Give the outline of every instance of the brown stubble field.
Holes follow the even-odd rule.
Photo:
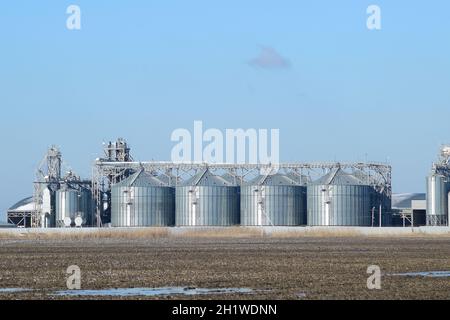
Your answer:
[[[216,238],[195,237],[181,238],[162,237],[149,238],[119,239],[98,238],[66,239],[0,239],[0,288],[26,288],[34,290],[25,292],[0,293],[0,299],[111,299],[111,297],[78,297],[54,296],[55,291],[66,290],[67,266],[79,265],[82,275],[82,289],[185,287],[194,288],[250,288],[256,290],[251,294],[240,293],[200,296],[189,296],[188,299],[367,299],[450,299],[450,277],[410,277],[389,275],[397,273],[432,271],[450,271],[450,237],[404,237],[394,238],[372,237],[338,237]],[[381,290],[367,290],[368,265],[379,265],[383,273]],[[129,299],[187,299],[184,295],[151,297],[121,297]]]

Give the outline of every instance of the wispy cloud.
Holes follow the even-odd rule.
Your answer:
[[[259,55],[255,58],[249,61],[249,65],[256,67],[267,69],[285,69],[291,67],[290,61],[285,58],[278,53],[274,48],[270,47],[262,47]]]

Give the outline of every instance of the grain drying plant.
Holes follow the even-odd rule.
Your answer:
[[[93,211],[94,207],[91,189],[92,184],[90,180],[83,180],[70,170],[62,177],[62,168],[63,164],[62,155],[58,148],[51,147],[38,167],[34,184],[33,207],[30,217],[30,225],[33,227],[41,227],[45,228],[58,227],[73,227],[92,226],[94,218]]]
[[[177,226],[228,226],[239,225],[240,221],[239,200],[239,186],[232,183],[226,178],[212,174],[208,169],[204,169],[199,173],[183,183],[176,187],[176,213],[175,220]]]
[[[427,179],[427,207],[426,222],[428,226],[447,226],[450,219],[449,201],[450,195],[450,146],[445,146],[441,148],[439,160],[433,164],[431,173]]]
[[[306,194],[307,190],[306,185],[306,179],[302,181],[302,177],[299,177],[296,181],[285,175],[279,173],[272,175],[262,175],[247,183],[244,183],[241,188],[241,224],[245,226],[295,226],[306,225]]]
[[[32,227],[116,227],[231,226],[389,226],[391,222],[391,167],[385,164],[373,163],[305,163],[265,164],[221,164],[157,162],[136,162],[131,155],[129,147],[125,140],[119,138],[116,142],[104,144],[104,157],[95,159],[92,180],[82,180],[70,170],[65,176],[61,176],[62,156],[58,149],[51,147],[38,169],[33,198],[20,201],[8,211],[8,220]]]
[[[346,226],[389,226],[391,219],[391,169],[389,165],[374,163],[303,163],[281,164],[274,166],[270,164],[223,164],[152,162],[133,162],[127,143],[108,144],[105,151],[106,158],[97,159],[94,166],[92,185],[97,226],[137,226],[170,225],[173,220],[176,226],[300,226],[304,225],[317,226],[327,225]],[[137,185],[166,190],[166,200],[151,198],[149,194],[137,197],[134,189]],[[170,202],[170,188],[175,188],[175,208],[161,204]],[[162,210],[167,220],[152,220],[155,215],[162,219]]]
[[[141,170],[111,187],[111,227],[128,227],[173,226],[175,222],[174,216],[175,206],[175,189],[161,179],[145,172]]]

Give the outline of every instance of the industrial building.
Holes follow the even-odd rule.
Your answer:
[[[441,147],[439,156],[426,180],[427,194],[392,194],[392,169],[389,165],[378,163],[289,163],[273,165],[269,164],[225,164],[152,162],[134,162],[131,151],[125,139],[104,144],[104,156],[95,160],[92,179],[82,179],[69,169],[64,176],[62,156],[57,147],[50,147],[37,169],[33,196],[21,200],[7,210],[7,222],[18,227],[40,227],[44,228],[79,227],[230,226],[361,226],[372,227],[395,226],[448,226],[450,219],[450,146]]]
[[[389,226],[392,220],[391,201],[391,166],[384,164],[372,163],[301,163],[279,164],[275,167],[270,164],[226,164],[151,162],[134,162],[127,144],[122,139],[120,143],[108,144],[105,150],[105,158],[97,159],[94,166],[92,182],[92,191],[94,195],[96,223],[97,227],[108,226],[144,226],[148,223],[119,223],[114,219],[133,216],[133,203],[141,200],[131,200],[127,190],[117,191],[118,188],[133,188],[133,179],[137,173],[154,181],[153,187],[165,183],[164,188],[175,187],[175,205],[173,213],[175,226],[297,226],[312,225]],[[143,209],[146,213],[138,212],[149,215],[151,210]],[[325,187],[328,191],[325,198],[323,192]],[[171,216],[168,209],[167,216]]]
[[[447,226],[449,222],[450,211],[449,208],[450,186],[450,146],[445,146],[441,148],[438,161],[433,164],[431,172],[427,180],[427,203],[426,222],[428,226]]]
[[[424,193],[404,193],[402,194],[393,194],[392,199],[392,218],[393,220],[392,225],[394,226],[413,227],[426,226],[426,205],[427,207],[426,194]]]
[[[14,225],[18,227],[24,228],[31,227],[31,219],[35,209],[35,205],[32,197],[28,197],[21,200],[9,208],[7,212],[7,222]]]
[[[7,212],[9,221],[25,227],[157,227],[180,226],[329,226],[390,226],[392,219],[391,200],[392,196],[391,177],[391,166],[379,163],[301,163],[269,164],[224,164],[156,162],[134,162],[129,146],[124,139],[119,140],[104,144],[104,156],[95,160],[92,179],[83,180],[71,171],[62,176],[63,157],[57,147],[50,148],[37,170],[33,196],[18,203]]]
[[[94,222],[94,207],[91,189],[92,184],[91,180],[82,180],[72,170],[67,170],[65,175],[62,175],[63,162],[61,153],[57,147],[52,146],[47,152],[36,170],[36,179],[33,183],[34,187],[34,192],[33,197],[27,198],[22,200],[10,208],[7,212],[7,221],[19,227],[40,227],[44,228],[63,227],[83,227],[92,226]]]

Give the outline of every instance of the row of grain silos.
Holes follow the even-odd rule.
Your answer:
[[[308,183],[305,177],[292,174],[288,175],[280,174],[260,176],[249,182],[238,183],[236,178],[215,175],[206,169],[183,183],[174,187],[165,179],[151,175],[143,171],[138,172],[112,187],[111,196],[111,226],[116,227],[174,226],[231,226],[235,225],[252,226],[372,226],[379,215],[374,213],[381,201],[371,185],[354,175],[337,168],[314,183]]]

